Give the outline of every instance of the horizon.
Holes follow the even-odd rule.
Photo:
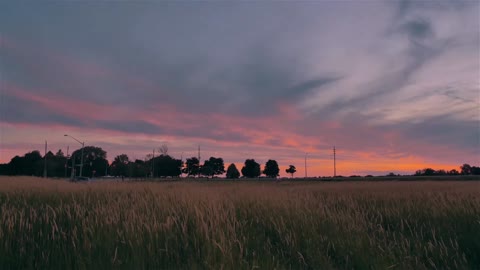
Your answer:
[[[226,164],[241,164],[252,157],[263,167],[268,159],[279,161],[281,177],[288,177],[284,170],[291,164],[296,166],[298,176],[304,176],[304,159],[307,152],[308,177],[333,175],[333,147],[337,148],[337,175],[360,175],[414,174],[416,170],[427,168],[451,170],[465,163],[480,165],[480,5],[479,1],[451,2],[372,1],[364,2],[68,2],[27,3],[2,2],[0,12],[0,163],[8,163],[13,157],[38,149],[43,156],[44,140],[54,154],[59,148],[66,154],[82,147],[64,134],[69,134],[89,145],[104,148],[110,163],[116,155],[126,154],[133,160],[142,159],[163,144],[168,145],[170,155],[175,158],[197,157],[197,147],[201,145],[202,161],[210,157],[222,157]]]
[[[278,177],[283,178],[301,179],[302,178],[315,178],[354,177],[361,177],[372,176],[376,177],[395,176],[419,176],[415,173],[422,171],[421,175],[428,176],[423,174],[423,171],[427,169],[433,169],[434,173],[442,171],[445,174],[438,174],[441,175],[450,175],[450,170],[454,170],[457,172],[452,175],[463,175],[462,168],[463,165],[472,165],[475,169],[477,164],[473,163],[467,162],[448,168],[436,168],[428,167],[418,168],[413,171],[408,171],[392,170],[387,173],[380,171],[372,174],[368,173],[354,174],[345,174],[337,173],[335,177],[334,160],[331,160],[331,168],[332,174],[318,175],[305,174],[305,162],[302,167],[291,164],[278,164],[279,169],[280,169]],[[43,159],[47,154],[56,155],[58,151],[62,151],[62,154],[70,161],[72,156],[71,154],[76,151],[81,151],[81,147],[72,151],[71,151],[69,155],[61,149],[54,151],[48,148],[47,149],[47,153],[42,154],[41,150],[32,150],[22,154],[15,155],[15,157],[23,157],[24,155],[37,151]],[[180,157],[171,154],[168,150],[166,154],[161,154],[159,149],[155,149],[156,158],[162,155],[168,156],[182,161],[182,168],[186,168],[185,163],[187,159],[194,158],[198,158],[198,156],[183,156],[183,151]],[[234,164],[236,168],[240,171],[245,164],[244,162],[228,162],[224,161],[225,171],[230,164]],[[132,163],[138,160],[143,161],[150,161],[152,156],[152,152],[143,158],[132,158],[126,154]],[[285,170],[291,165],[296,167],[295,176],[291,176],[290,173],[286,173]],[[252,159],[259,163],[262,172],[266,162],[260,162],[253,157],[244,159]],[[211,156],[200,159],[200,165],[211,157],[224,159],[220,156]],[[108,157],[108,151],[106,151],[108,165],[111,166],[114,158],[110,159]],[[105,151],[102,147],[90,145],[85,145],[85,147],[98,147]],[[226,173],[215,175],[217,177],[224,177]],[[307,162],[307,171],[310,171],[311,167],[309,167]],[[195,178],[199,176],[184,176],[188,178],[191,177]],[[4,163],[0,163],[0,165],[7,165],[8,161]],[[263,171],[259,177],[265,177]],[[180,177],[187,173],[181,172]],[[298,174],[300,171],[304,173],[303,175]],[[337,171],[338,173],[338,160],[337,163]],[[200,176],[204,178],[209,176]],[[389,175],[393,173],[395,175]]]

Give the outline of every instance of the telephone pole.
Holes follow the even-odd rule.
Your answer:
[[[334,177],[336,177],[336,150],[335,145],[333,149],[334,159]]]
[[[45,179],[47,176],[47,141],[45,141],[45,149],[44,164],[44,171],[43,175]]]
[[[69,146],[67,146],[66,162],[65,163],[65,178],[67,178],[68,161],[69,157]]]
[[[200,164],[201,157],[200,150],[201,152],[200,148],[200,145],[198,145],[198,156],[199,164]]]
[[[305,153],[305,178],[307,178],[307,153]]]
[[[154,163],[155,153],[155,149],[153,149],[152,164],[152,178],[154,178]]]

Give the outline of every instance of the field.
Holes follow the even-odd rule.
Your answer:
[[[110,268],[137,269],[149,268],[162,269],[480,269],[480,181],[365,182],[274,182],[230,181],[121,183],[117,182],[91,183],[71,183],[61,180],[51,180],[23,177],[0,178],[0,269],[106,269]]]

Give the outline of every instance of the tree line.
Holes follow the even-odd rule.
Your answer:
[[[225,174],[227,178],[238,178],[242,176],[248,178],[256,178],[262,175],[271,178],[279,177],[280,170],[276,160],[268,160],[262,168],[254,159],[246,159],[240,172],[233,162],[225,169],[224,160],[219,157],[211,157],[201,164],[197,157],[188,158],[184,161],[168,155],[168,147],[162,146],[159,156],[148,155],[142,160],[138,159],[132,160],[125,154],[117,155],[110,165],[107,159],[107,152],[100,147],[86,146],[83,150],[83,176],[90,177],[99,177],[108,176],[141,178],[152,177],[178,177],[184,174],[189,177],[213,177]],[[82,149],[75,150],[71,155],[66,156],[60,148],[55,154],[50,151],[43,157],[38,150],[29,152],[21,156],[15,156],[7,164],[0,164],[0,175],[14,175],[43,176],[46,170],[47,177],[79,177]],[[480,167],[463,164],[458,170],[454,169],[448,171],[426,168],[415,172],[414,176],[461,175],[480,175]],[[295,165],[291,165],[284,171],[293,177],[296,171]]]
[[[190,177],[213,177],[225,174],[227,178],[238,178],[242,175],[249,178],[256,178],[263,174],[268,177],[274,178],[278,177],[280,170],[276,160],[268,160],[261,171],[260,164],[253,159],[247,159],[240,172],[234,163],[231,163],[225,171],[224,159],[217,157],[211,157],[201,164],[199,159],[196,157],[187,158],[185,162],[182,160],[176,159],[167,154],[168,149],[164,148],[159,156],[147,155],[144,160],[136,159],[131,161],[127,154],[122,154],[115,157],[110,165],[107,159],[107,152],[100,147],[90,146],[85,146],[83,150],[83,176],[90,177],[101,177],[105,176],[126,177],[142,178],[147,177],[178,177],[184,174]],[[46,155],[42,156],[38,150],[32,151],[20,156],[14,156],[8,164],[0,164],[0,175],[17,175],[42,176],[46,173],[48,177],[75,177],[79,176],[81,161],[81,148],[75,151],[67,157],[60,148],[54,155],[50,150]],[[286,172],[292,175],[296,172],[295,166],[290,165]]]
[[[432,176],[453,175],[480,175],[480,167],[474,166],[469,165],[471,164],[462,164],[464,165],[460,166],[460,171],[453,169],[447,171],[442,169],[438,170],[435,170],[431,168],[427,168],[420,170],[415,171],[415,176]]]

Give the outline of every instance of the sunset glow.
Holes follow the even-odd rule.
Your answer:
[[[0,163],[8,163],[12,157],[34,150],[42,150],[46,139],[52,152],[78,149],[80,145],[62,135],[67,133],[106,150],[110,161],[117,155],[125,153],[132,159],[141,159],[163,144],[168,144],[170,155],[179,158],[196,156],[200,144],[202,160],[211,156],[222,157],[226,164],[235,163],[239,167],[248,158],[253,158],[263,166],[269,158],[279,162],[281,176],[288,176],[284,170],[291,164],[297,166],[297,176],[304,176],[306,155],[308,176],[333,176],[333,146],[337,148],[337,175],[384,175],[389,172],[408,174],[427,167],[446,170],[457,169],[463,163],[480,164],[480,67],[479,4],[476,0],[459,4],[442,2],[424,2],[403,7],[398,1],[321,2],[252,2],[232,3],[212,2],[192,3],[174,2],[108,3],[83,2],[28,4],[7,3],[0,11]]]

